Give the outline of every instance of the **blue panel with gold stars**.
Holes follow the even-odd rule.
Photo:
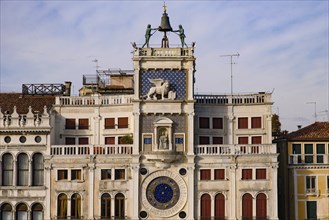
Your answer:
[[[154,84],[149,81],[149,79],[159,79],[168,80],[169,82],[169,91],[172,91],[176,93],[176,100],[182,100],[186,99],[187,95],[187,90],[186,92],[187,84],[186,75],[187,75],[185,70],[149,70],[145,71],[141,72],[140,86],[140,90],[143,97],[144,99],[152,86],[154,88]]]

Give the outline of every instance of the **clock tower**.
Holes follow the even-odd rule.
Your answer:
[[[134,197],[139,206],[134,208],[134,213],[138,213],[138,218],[145,219],[194,219],[194,196],[195,192],[194,175],[194,169],[195,165],[193,148],[194,114],[194,103],[193,92],[195,68],[194,46],[188,46],[185,42],[184,28],[180,24],[177,30],[173,30],[170,24],[165,5],[159,28],[154,29],[148,24],[145,37],[145,43],[141,48],[133,43],[134,51],[133,61],[135,74],[134,79],[135,83],[134,108],[134,161],[135,167],[133,176],[134,182],[140,188],[134,192]],[[163,33],[163,38],[160,47],[149,47],[150,37],[157,31]],[[182,45],[171,46],[166,32],[177,32]]]

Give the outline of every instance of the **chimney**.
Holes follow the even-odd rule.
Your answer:
[[[66,96],[70,96],[71,94],[71,86],[72,82],[68,81],[65,81],[64,85],[65,83],[65,90],[64,95]]]

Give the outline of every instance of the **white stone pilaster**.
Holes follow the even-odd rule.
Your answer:
[[[44,219],[51,219],[51,211],[56,212],[56,210],[52,210],[51,207],[53,207],[51,204],[51,186],[50,188],[51,182],[51,171],[52,169],[51,164],[47,164],[45,167],[44,172],[45,172],[44,179],[44,184],[46,188],[46,194],[44,208],[45,206],[44,215]]]
[[[132,215],[132,219],[136,219],[137,220],[139,215],[139,188],[140,190],[139,183],[139,168],[140,168],[139,164],[134,164],[136,165],[132,165],[132,169],[133,173],[132,178],[132,182],[133,182],[131,191],[133,192],[133,199],[132,206],[133,211]]]
[[[237,219],[238,213],[237,213],[239,209],[238,210],[238,205],[239,199],[237,198],[236,179],[236,171],[237,167],[236,164],[235,164],[230,167],[230,183],[231,183],[230,187],[230,191],[231,197],[230,195],[231,203],[231,208],[230,215],[230,219]]]
[[[278,189],[277,185],[278,179],[278,164],[272,166],[272,187],[272,198],[270,198],[271,203],[272,204],[267,206],[270,207],[271,207],[271,211],[272,211],[271,215],[273,220],[279,219],[278,218]]]
[[[193,109],[193,112],[189,113],[188,116],[188,127],[186,132],[188,132],[187,149],[188,149],[187,154],[189,155],[193,155],[194,153],[194,122],[194,116],[195,114]]]
[[[95,165],[94,163],[90,163],[88,164],[89,172],[89,189],[88,196],[88,219],[93,219],[94,215],[94,177]]]
[[[140,117],[140,113],[138,112],[134,112],[133,115],[134,125],[133,132],[134,130],[133,139],[133,155],[139,154],[139,134],[140,134],[139,130],[140,122],[139,124]],[[135,104],[138,105],[140,104]]]
[[[194,209],[195,211],[194,202],[195,193],[194,190],[194,174],[195,166],[194,164],[190,164],[187,169],[188,181],[188,199],[187,204],[188,202],[188,208],[187,219],[194,219]]]

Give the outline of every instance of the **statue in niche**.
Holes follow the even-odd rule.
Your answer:
[[[161,133],[159,139],[159,149],[167,149],[169,148],[168,141],[168,137],[167,130],[165,129],[161,129]]]
[[[169,84],[168,80],[158,79],[147,79],[156,86],[152,87],[151,87],[147,95],[147,98],[148,100],[151,99],[157,100],[157,95],[161,95],[161,99],[164,100],[165,98],[165,94],[167,97],[169,90]]]

